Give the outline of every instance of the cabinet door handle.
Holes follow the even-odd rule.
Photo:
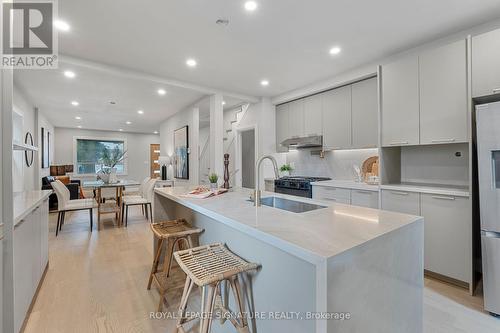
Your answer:
[[[322,200],[331,201],[336,202],[337,200],[338,199],[330,198],[322,198]]]
[[[391,191],[392,194],[403,196],[407,196],[410,194],[407,192]]]
[[[500,88],[495,88],[494,90],[493,88],[493,93],[499,93],[500,92]]]
[[[370,194],[370,196],[372,192],[370,191],[357,190],[356,192],[362,194]]]
[[[444,143],[453,142],[456,140],[453,138],[451,139],[447,139],[433,140],[430,142],[435,143]]]
[[[399,142],[393,142],[389,144],[394,146],[397,145],[406,145],[410,143],[407,141],[401,141]]]
[[[443,196],[432,196],[432,198],[440,200],[448,200],[452,201],[455,200],[455,197]]]

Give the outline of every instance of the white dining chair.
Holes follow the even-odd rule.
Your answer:
[[[125,226],[128,226],[128,210],[129,206],[134,206],[141,205],[145,210],[147,219],[150,218],[152,222],[152,201],[154,189],[156,183],[156,179],[149,179],[143,188],[141,196],[124,196],[122,200],[122,219],[125,218]],[[148,208],[149,210],[149,217],[148,217]],[[122,222],[123,225],[123,219]]]
[[[58,219],[56,229],[56,237],[61,229],[64,222],[66,212],[70,211],[89,210],[90,222],[90,229],[92,232],[93,224],[93,208],[97,208],[97,202],[93,199],[78,199],[70,200],[70,193],[66,186],[60,181],[56,180],[51,183],[52,187],[56,194],[58,202]]]
[[[129,191],[125,190],[124,192],[124,196],[131,196],[142,197],[143,195],[144,189],[149,180],[151,180],[151,177],[145,177],[139,186],[137,191]]]

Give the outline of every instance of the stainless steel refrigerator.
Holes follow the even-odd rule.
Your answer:
[[[476,122],[478,165],[480,210],[481,228],[481,240],[484,296],[484,304],[485,310],[497,315],[500,314],[500,102],[480,105],[476,106]]]

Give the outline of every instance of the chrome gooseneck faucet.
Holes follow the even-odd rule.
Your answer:
[[[268,159],[272,162],[275,174],[275,178],[278,179],[279,177],[279,172],[277,162],[275,158],[273,156],[269,155],[265,155],[261,157],[260,157],[256,163],[255,176],[255,181],[254,202],[254,206],[258,207],[261,206],[261,200],[260,179],[260,167],[263,161],[263,160]]]

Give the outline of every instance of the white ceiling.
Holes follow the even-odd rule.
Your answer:
[[[14,83],[47,117],[54,126],[76,128],[79,124],[83,129],[116,130],[122,129],[129,132],[151,133],[159,129],[161,121],[204,97],[204,94],[191,90],[163,84],[148,80],[123,76],[95,69],[60,62],[58,70],[16,70],[14,74]],[[69,79],[62,74],[66,70],[70,70],[77,74],[75,78]],[[160,87],[168,92],[163,96],[158,95],[157,91]],[[80,104],[76,106],[71,105],[71,101],[76,101]],[[143,110],[144,114],[138,114],[137,110]],[[78,115],[82,120],[75,120]],[[111,100],[117,104],[111,105]],[[127,120],[133,124],[127,125]]]
[[[71,25],[71,31],[60,35],[60,53],[165,77],[254,96],[274,96],[335,75],[358,66],[440,37],[496,18],[500,13],[500,0],[415,0],[411,1],[393,0],[257,0],[259,8],[251,14],[243,9],[244,0],[184,0],[180,1],[134,0],[107,1],[101,0],[59,0],[59,16]],[[339,44],[343,50],[340,55],[333,57],[328,54],[329,47]],[[185,67],[185,61],[189,56],[198,60],[198,67],[194,69]],[[226,17],[231,23],[226,27],[216,25],[215,20]],[[261,87],[259,83],[264,77],[270,81],[270,87]]]

